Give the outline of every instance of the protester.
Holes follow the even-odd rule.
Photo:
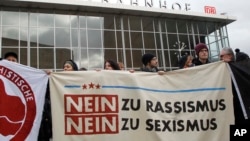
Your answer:
[[[52,123],[51,108],[50,91],[49,87],[49,83],[48,81],[47,88],[45,97],[45,101],[44,108],[42,118],[41,124],[38,137],[38,141],[50,141],[52,138]],[[66,60],[63,64],[63,70],[66,71],[78,71],[78,67],[74,61],[70,59],[71,60]],[[51,74],[49,73],[47,72],[47,74]]]
[[[78,71],[78,67],[74,61],[70,59],[71,60],[66,60],[63,65],[64,72],[65,71]]]
[[[126,69],[124,68],[124,64],[122,62],[118,62],[118,64],[121,70],[122,70]]]
[[[110,60],[106,60],[104,63],[104,69],[107,70],[121,70],[118,64],[119,63],[114,62],[116,61]]]
[[[250,108],[249,110],[250,104],[250,96],[249,92],[250,80],[250,60],[241,60],[243,61],[233,62],[229,62],[229,65],[231,69],[233,76],[233,93],[234,111],[235,121],[235,125],[244,125],[248,124],[250,127]],[[248,119],[245,118],[244,113],[248,115]],[[244,107],[244,111],[243,109]]]
[[[208,59],[208,49],[207,45],[203,43],[200,43],[196,45],[195,48],[195,53],[196,51],[197,58],[193,59],[193,63],[196,67],[197,66],[210,63],[210,61]]]
[[[18,62],[18,55],[14,52],[7,52],[6,54],[5,52],[4,59],[5,59],[9,61],[16,62]]]
[[[241,70],[241,67],[246,67],[246,65],[242,66],[237,62],[235,62],[235,56],[233,51],[232,48],[226,47],[224,47],[220,52],[220,60],[225,61],[223,62],[229,63],[229,67],[230,66],[235,79],[236,80],[240,79],[245,72],[242,70],[248,70],[246,69]],[[241,92],[245,92],[241,90],[241,87],[243,86],[238,86],[241,82],[240,83],[236,81],[235,80],[236,84],[232,82],[232,87],[233,99],[234,113],[235,121],[235,125],[241,125],[250,124],[250,120],[249,119],[245,119],[243,113],[242,106],[241,108],[241,103],[239,99],[239,95],[237,93],[236,88],[238,88]],[[246,96],[244,97],[242,97],[245,94],[241,94],[241,99],[242,98],[246,98]],[[247,99],[243,99],[243,102],[247,101],[245,100]],[[237,72],[239,70],[242,72]],[[243,81],[245,81],[244,79]],[[239,74],[241,75],[238,75]]]
[[[246,60],[250,59],[249,58],[249,57],[246,53],[242,52],[239,51],[241,50],[237,48],[236,50],[235,48],[236,56],[236,62]]]
[[[48,78],[45,74],[37,69],[31,68],[27,66],[18,64],[17,54],[13,52],[9,52],[4,55],[4,59],[5,60],[1,61],[2,68],[6,73],[0,74],[8,80],[3,79],[0,92],[1,93],[1,107],[10,107],[8,108],[2,108],[0,109],[2,116],[6,116],[7,122],[1,122],[0,125],[1,131],[6,130],[7,132],[2,135],[0,140],[24,140],[28,137],[34,140],[37,140],[35,135],[39,134],[38,132],[39,128],[46,124],[40,123],[43,118],[44,114],[40,112],[44,112],[43,105],[42,105],[45,95],[46,89],[46,85]],[[22,96],[18,94],[20,90],[23,94],[27,92],[32,98],[33,103],[29,106],[29,100],[21,102]],[[23,118],[29,114],[27,113],[32,113],[33,118],[28,118],[30,117]],[[22,118],[12,118],[17,115]],[[3,99],[6,103],[2,103]],[[33,123],[33,127],[29,125]],[[8,89],[12,90],[9,93]],[[3,111],[8,112],[3,114]],[[11,63],[15,61],[17,63]],[[24,107],[26,102],[26,108]],[[16,124],[18,126],[12,126]],[[18,134],[21,135],[18,138]],[[21,127],[26,127],[22,129]]]
[[[147,53],[142,56],[142,60],[141,60],[143,64],[143,68],[142,66],[141,71],[148,72],[158,72],[159,75],[162,75],[166,73],[164,71],[160,71],[157,66],[158,66],[158,60],[156,56],[152,54],[148,53]]]
[[[186,54],[182,56],[179,61],[179,67],[180,69],[192,67],[193,65],[192,61],[193,59],[191,55]]]
[[[144,67],[141,68],[142,71],[149,72],[157,72],[159,71],[157,67],[158,65],[158,61],[155,55],[148,53],[147,53],[143,55],[142,58],[142,62],[144,66]]]
[[[232,48],[226,47],[222,48],[222,50],[220,52],[220,60],[221,60],[228,63],[228,62],[232,62],[235,61],[235,56],[233,51]]]
[[[45,102],[42,116],[42,120],[40,125],[38,137],[38,141],[49,141],[51,139],[52,135],[52,125],[50,105],[50,101],[49,88],[49,84],[47,84],[47,87],[45,97]],[[8,52],[4,55],[4,59],[6,59],[6,60],[18,63],[18,55],[14,52]],[[43,70],[48,74],[50,74],[50,71],[46,70]]]

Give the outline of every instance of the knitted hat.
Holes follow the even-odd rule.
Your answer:
[[[143,55],[142,58],[142,62],[145,66],[155,57],[157,57],[155,55],[148,53],[147,53]]]
[[[204,49],[204,48],[208,50],[208,46],[207,48],[206,44],[202,43],[200,43],[195,46],[195,51],[198,57],[200,50]]]
[[[236,62],[239,61],[248,60],[249,58],[249,57],[246,53],[242,52],[239,51],[241,50],[237,48],[236,50],[235,48],[236,56]]]
[[[70,64],[75,72],[76,70],[77,72],[78,68],[76,64],[73,60],[66,60],[63,65],[64,66],[66,64]]]

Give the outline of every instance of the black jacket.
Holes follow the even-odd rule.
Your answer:
[[[52,121],[51,106],[50,93],[49,84],[48,82],[46,91],[44,107],[42,117],[41,125],[39,130],[38,141],[49,141],[52,136]]]

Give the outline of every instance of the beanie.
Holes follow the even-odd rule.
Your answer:
[[[146,66],[155,56],[156,58],[156,56],[152,54],[147,53],[143,55],[142,58],[142,63]]]
[[[207,48],[206,44],[202,43],[200,43],[195,46],[195,51],[198,57],[200,50],[204,49],[204,48],[208,50],[208,46]]]
[[[249,57],[246,53],[242,52],[239,51],[241,50],[237,48],[236,50],[235,48],[236,56],[236,62],[239,61],[241,61],[249,59]]]

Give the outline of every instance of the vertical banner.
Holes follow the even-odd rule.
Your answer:
[[[10,62],[3,59],[0,63],[0,141],[33,141],[37,140],[41,120],[45,94],[48,78],[47,74],[44,71],[36,69],[16,63]]]
[[[236,82],[236,86],[233,87],[237,87],[239,90],[239,95],[237,94],[235,94],[235,98],[236,96],[238,100],[238,102],[240,98],[242,100],[239,105],[242,104],[243,108],[242,107],[237,109],[239,111],[235,111],[239,114],[244,113],[245,120],[246,119],[250,119],[250,94],[249,90],[250,84],[250,60],[245,60],[247,61],[242,61],[230,63],[230,67],[232,71]],[[244,118],[242,118],[238,120],[244,120]]]
[[[115,141],[119,140],[126,141],[130,140],[157,141],[167,140],[170,141],[181,141],[185,140],[192,141],[229,141],[229,125],[234,123],[233,107],[232,100],[232,91],[230,75],[225,63],[220,62],[196,67],[168,72],[164,75],[159,75],[156,73],[138,72],[132,73],[124,71],[93,71],[61,72],[53,73],[50,79],[53,131],[53,141],[77,141],[81,140],[88,141]]]

